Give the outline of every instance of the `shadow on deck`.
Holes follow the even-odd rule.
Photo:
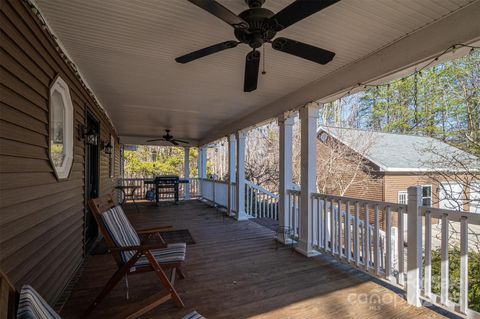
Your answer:
[[[390,290],[372,281],[371,277],[345,265],[332,262],[330,258],[320,256],[308,259],[294,252],[289,248],[282,247],[276,250],[272,231],[252,221],[238,222],[229,218],[223,218],[219,212],[201,201],[189,201],[178,205],[164,204],[159,208],[141,204],[139,213],[127,207],[128,215],[135,227],[142,228],[170,225],[177,229],[189,229],[197,244],[187,246],[187,259],[183,269],[187,278],[176,282],[175,287],[186,305],[185,309],[178,309],[169,301],[142,318],[179,318],[194,309],[208,318],[352,318],[356,317],[381,318],[433,318],[442,316],[426,308],[417,308],[407,305],[405,301]],[[112,274],[116,267],[109,254],[89,256],[86,261],[80,278],[61,313],[64,318],[79,318]],[[130,299],[126,299],[125,281],[121,282],[93,312],[89,318],[111,318],[130,307],[136,302],[162,290],[153,272],[129,277]]]

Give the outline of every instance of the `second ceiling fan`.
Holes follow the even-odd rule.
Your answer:
[[[260,53],[257,49],[266,43],[271,43],[273,49],[297,56],[321,64],[328,64],[336,54],[333,52],[304,43],[283,37],[274,38],[276,33],[301,20],[341,0],[297,0],[275,14],[262,6],[266,0],[244,0],[250,8],[237,15],[214,0],[187,0],[205,10],[229,24],[235,29],[234,34],[238,41],[227,41],[207,47],[176,58],[176,62],[184,64],[217,52],[233,48],[242,43],[248,44],[253,50],[246,55],[244,82],[244,92],[250,92],[256,90],[257,86],[260,61]]]

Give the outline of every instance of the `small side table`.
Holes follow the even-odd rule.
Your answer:
[[[123,208],[124,203],[126,202],[127,198],[131,198],[134,204],[137,211],[138,213],[139,211],[139,209],[135,201],[134,196],[135,191],[140,187],[138,186],[129,185],[125,186],[121,185],[120,186],[116,186],[115,188],[123,193],[123,198],[120,204]]]

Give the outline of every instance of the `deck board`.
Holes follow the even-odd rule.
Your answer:
[[[321,256],[308,259],[286,247],[275,248],[272,231],[256,223],[249,221],[238,222],[221,216],[215,209],[199,201],[191,201],[177,205],[165,205],[159,208],[141,205],[139,214],[129,209],[129,217],[136,228],[142,228],[171,225],[178,229],[189,229],[197,244],[187,246],[187,260],[183,268],[187,278],[176,282],[175,286],[186,305],[185,309],[178,309],[169,301],[141,318],[178,318],[195,309],[208,318],[384,318],[433,318],[442,316],[429,309],[408,306],[405,301],[390,290],[372,281],[370,277],[350,267]],[[61,313],[64,318],[79,318],[83,312],[114,271],[115,265],[110,255],[93,255],[86,260],[81,277]],[[91,318],[114,318],[116,314],[133,308],[136,302],[162,290],[157,279],[152,273],[129,276],[130,299],[126,300],[125,282],[120,283],[89,317]],[[364,301],[375,296],[383,297],[386,302],[378,303]]]

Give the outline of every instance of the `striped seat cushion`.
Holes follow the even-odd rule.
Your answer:
[[[48,304],[32,287],[28,285],[24,285],[20,292],[19,304],[17,312],[17,319],[62,319]]]
[[[116,207],[112,208],[101,214],[104,224],[114,243],[116,247],[137,246],[141,243],[139,238],[135,230],[126,216],[121,206],[117,205]],[[122,251],[121,254],[123,261],[126,262],[135,254],[135,251]]]
[[[190,313],[183,317],[182,319],[207,319],[198,313],[199,312],[194,311]]]
[[[171,263],[182,262],[185,260],[186,248],[186,243],[174,243],[168,245],[167,248],[151,250],[152,253],[159,264],[166,264]],[[150,264],[146,256],[141,256],[134,266],[138,268],[149,266]]]

